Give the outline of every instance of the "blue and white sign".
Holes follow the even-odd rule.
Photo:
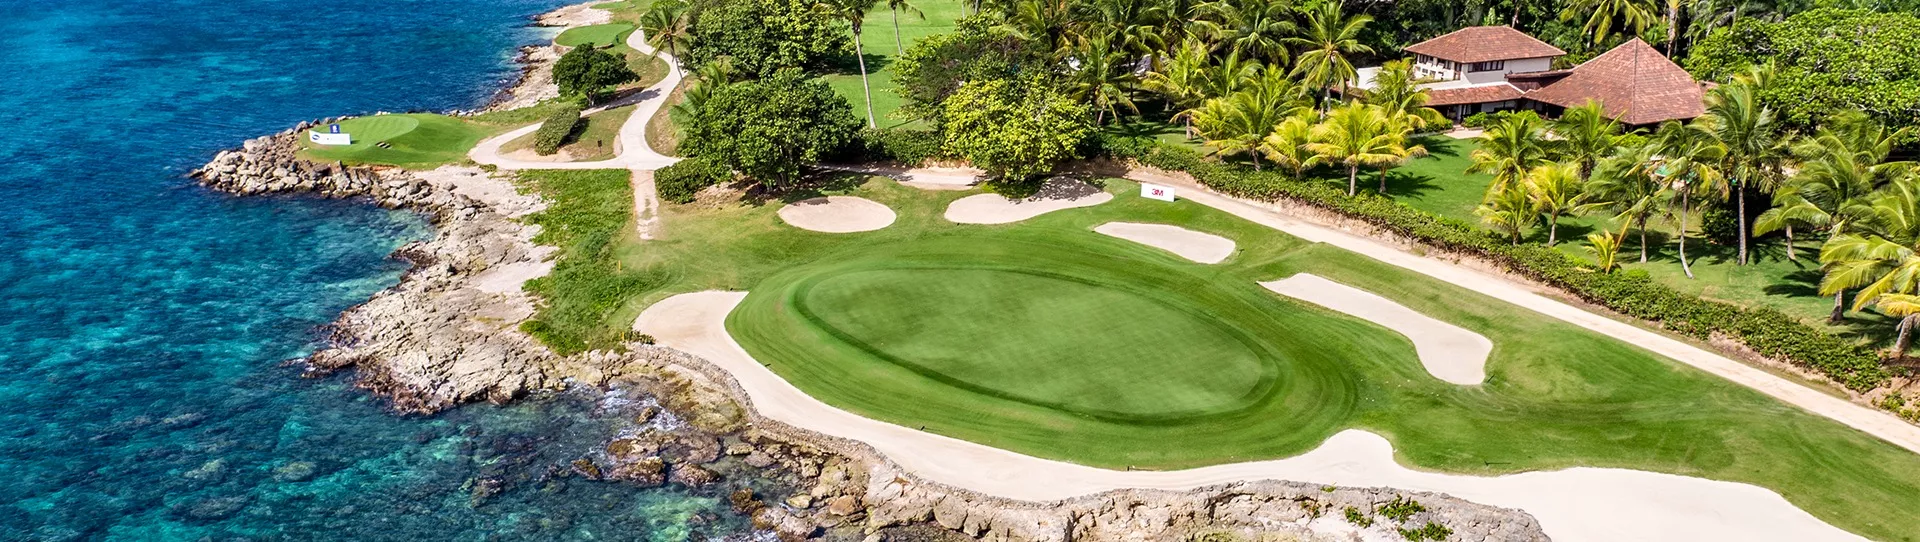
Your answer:
[[[1145,183],[1141,183],[1141,196],[1145,198],[1171,202],[1176,201],[1175,190],[1171,187]]]
[[[341,127],[338,123],[330,124],[330,129],[329,133],[334,134],[338,134],[342,133]]]
[[[318,145],[343,146],[352,144],[352,140],[349,134],[334,132],[336,133],[324,133],[309,131],[309,141]]]

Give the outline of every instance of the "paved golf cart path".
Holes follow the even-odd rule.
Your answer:
[[[661,81],[634,94],[604,105],[583,111],[583,116],[615,108],[635,104],[636,108],[619,130],[615,143],[615,157],[609,160],[580,162],[556,162],[519,160],[503,157],[500,149],[507,143],[537,131],[539,124],[522,127],[480,142],[468,155],[475,162],[507,170],[578,170],[627,169],[632,172],[631,183],[634,196],[638,230],[643,239],[651,239],[656,232],[659,219],[658,210],[659,206],[652,171],[677,162],[679,158],[662,155],[651,148],[646,139],[646,129],[649,122],[665,104],[667,98],[682,81],[683,74],[675,58],[664,52],[656,51],[646,42],[643,32],[637,29],[627,37],[627,45],[642,53],[657,55],[667,66],[668,71]]]
[[[1238,463],[1175,471],[1117,471],[1039,458],[874,420],[826,404],[801,391],[751,357],[725,330],[725,318],[748,295],[743,292],[708,291],[674,296],[652,305],[637,318],[634,329],[652,335],[657,343],[698,356],[729,372],[745,391],[751,408],[763,416],[798,427],[866,443],[907,470],[932,481],[1014,499],[1045,502],[1122,488],[1185,489],[1236,481],[1271,479],[1356,487],[1391,487],[1404,490],[1442,492],[1473,502],[1525,510],[1537,518],[1547,535],[1560,542],[1744,540],[1748,541],[1856,541],[1865,539],[1831,526],[1792,505],[1775,492],[1757,486],[1627,469],[1577,468],[1487,477],[1416,471],[1395,463],[1391,444],[1379,435],[1359,430],[1340,431],[1311,452],[1285,459]]]

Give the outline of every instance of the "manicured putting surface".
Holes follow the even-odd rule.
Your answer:
[[[620,37],[629,31],[636,29],[634,25],[623,23],[608,23],[574,28],[566,31],[557,36],[554,40],[556,44],[569,47],[591,44],[596,47],[605,47],[618,42]]]
[[[420,120],[414,117],[402,115],[380,115],[376,116],[354,118],[339,123],[343,132],[351,135],[354,147],[370,146],[408,134],[420,126]]]
[[[809,323],[872,356],[970,391],[1046,407],[1104,417],[1179,417],[1242,408],[1259,398],[1272,381],[1275,354],[1244,332],[1207,315],[1208,307],[1186,297],[1132,291],[1071,276],[1022,270],[905,267],[828,275],[802,283],[789,302]]]

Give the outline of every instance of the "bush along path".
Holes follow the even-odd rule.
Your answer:
[[[626,169],[632,171],[632,185],[635,201],[636,227],[642,239],[653,239],[659,222],[658,201],[654,184],[654,171],[676,163],[681,159],[656,152],[647,144],[645,127],[664,105],[669,95],[681,82],[683,74],[674,57],[662,51],[657,51],[647,44],[643,32],[636,30],[628,36],[627,45],[645,54],[656,55],[667,65],[668,71],[661,81],[634,94],[582,112],[583,116],[629,105],[637,105],[625,124],[621,126],[615,144],[615,157],[608,160],[585,162],[552,162],[516,160],[502,156],[501,148],[509,142],[539,130],[542,124],[526,126],[480,142],[468,155],[473,161],[505,170],[555,170]]]

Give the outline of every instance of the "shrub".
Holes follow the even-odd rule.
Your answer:
[[[1349,506],[1344,509],[1345,518],[1349,523],[1362,528],[1369,527],[1373,524],[1373,519],[1369,516],[1355,507]]]
[[[695,157],[686,159],[655,171],[655,183],[658,194],[663,199],[676,203],[690,203],[695,199],[695,195],[704,188],[732,180],[732,171],[725,165],[708,159]]]
[[[1444,540],[1453,533],[1451,529],[1435,523],[1430,522],[1417,529],[1411,529],[1401,528],[1397,530],[1407,541],[1418,542],[1426,540],[1439,541]]]
[[[1403,497],[1395,497],[1392,501],[1378,506],[1376,512],[1382,516],[1403,523],[1416,514],[1426,511],[1425,507],[1417,501]]]
[[[1485,112],[1479,112],[1466,117],[1462,121],[1460,125],[1471,128],[1485,128],[1493,123],[1491,116]]]
[[[543,155],[553,155],[567,141],[581,121],[581,109],[576,105],[564,105],[550,113],[535,133],[533,147],[536,153]]]
[[[1856,391],[1869,391],[1889,381],[1890,375],[1876,351],[1811,326],[1771,308],[1748,308],[1700,298],[1658,283],[1643,273],[1592,273],[1590,263],[1539,243],[1513,245],[1472,224],[1419,211],[1378,195],[1345,196],[1344,192],[1326,183],[1292,181],[1275,172],[1254,172],[1244,167],[1207,160],[1196,151],[1162,144],[1148,146],[1102,143],[1116,157],[1131,158],[1146,166],[1187,172],[1204,185],[1229,195],[1260,200],[1286,199],[1350,217],[1431,246],[1484,258],[1523,276],[1569,292],[1584,301],[1603,306],[1628,316],[1658,323],[1667,330],[1704,341],[1718,333],[1740,341],[1761,355],[1786,360],[1815,370]],[[1136,154],[1118,154],[1130,150]]]
[[[928,160],[948,157],[943,152],[944,138],[939,132],[923,130],[882,129],[863,129],[858,133],[851,153],[856,161],[869,162],[894,162],[911,167],[923,165]]]

